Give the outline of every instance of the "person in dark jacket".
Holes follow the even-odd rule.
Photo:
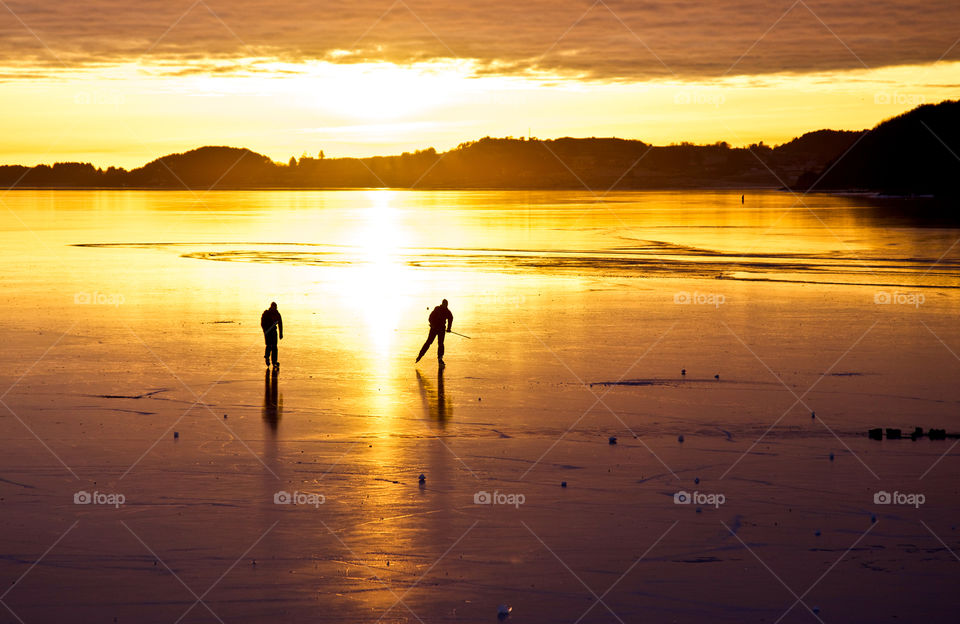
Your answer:
[[[262,314],[261,319],[261,327],[264,333],[265,345],[264,359],[267,366],[270,366],[272,354],[272,364],[275,369],[279,368],[278,355],[278,340],[283,338],[283,329],[282,318],[277,308],[277,304],[272,302],[269,309],[265,310]]]
[[[418,355],[416,362],[420,361],[436,338],[438,342],[437,356],[439,365],[444,366],[443,358],[444,352],[444,341],[445,333],[452,331],[452,326],[453,316],[448,307],[448,302],[445,298],[439,306],[435,307],[430,314],[428,319],[430,328],[429,334]]]

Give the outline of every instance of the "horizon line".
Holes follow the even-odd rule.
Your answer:
[[[329,156],[324,153],[323,160],[367,160],[379,158],[392,158],[433,152],[442,155],[485,140],[546,143],[565,140],[584,141],[608,141],[612,140],[637,143],[653,148],[684,147],[706,147],[725,146],[729,149],[748,149],[759,146],[775,149],[810,134],[818,132],[848,132],[852,133],[867,132],[872,128],[864,128],[856,130],[824,128],[805,132],[781,143],[766,143],[762,140],[754,143],[735,145],[725,140],[708,143],[699,143],[683,140],[659,145],[647,142],[642,139],[613,136],[560,136],[549,138],[514,136],[510,135],[497,137],[489,135],[475,139],[464,141],[449,149],[441,151],[432,146],[425,147],[412,151],[388,154],[375,154],[363,156]],[[142,164],[128,169],[124,167],[112,165],[96,166],[91,161],[57,160],[29,165],[18,163],[0,163],[0,167],[25,167],[29,169],[47,166],[74,164],[93,166],[97,169],[108,169],[112,167],[119,170],[132,171],[168,157],[184,155],[207,148],[218,148],[245,151],[267,158],[273,163],[280,166],[288,166],[289,159],[279,160],[248,147],[223,144],[206,144],[180,151],[169,152],[146,161]],[[290,155],[298,161],[304,158],[321,159],[322,148],[314,156],[302,152],[300,156]]]

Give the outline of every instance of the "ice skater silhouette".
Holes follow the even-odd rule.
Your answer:
[[[448,307],[448,301],[444,298],[441,305],[434,308],[430,314],[428,320],[430,328],[429,334],[416,359],[416,363],[420,361],[436,338],[438,342],[438,347],[437,351],[438,363],[440,367],[444,367],[443,356],[445,351],[444,346],[444,341],[445,333],[452,331],[452,326],[453,316]]]
[[[283,338],[283,327],[282,318],[277,308],[277,304],[273,301],[269,308],[262,313],[261,320],[261,327],[264,333],[265,345],[264,359],[267,366],[270,366],[272,357],[272,364],[275,369],[279,369],[278,354],[278,340]]]

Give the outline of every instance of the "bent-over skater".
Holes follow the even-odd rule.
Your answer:
[[[441,304],[433,309],[428,318],[430,328],[429,334],[416,359],[416,363],[420,361],[436,338],[438,342],[437,356],[439,365],[444,366],[443,358],[444,352],[444,341],[445,333],[452,331],[452,326],[453,316],[448,307],[448,301],[444,298]]]

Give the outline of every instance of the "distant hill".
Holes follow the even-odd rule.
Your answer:
[[[803,135],[775,148],[775,152],[786,162],[798,163],[803,162],[818,166],[844,152],[862,135],[868,131],[849,131],[817,130]]]
[[[183,153],[164,156],[128,173],[125,180],[129,186],[156,187],[178,187],[187,186],[193,188],[232,187],[269,185],[275,182],[277,166],[267,157],[247,149],[219,146],[206,146]]]
[[[841,152],[824,166],[807,172],[798,179],[795,186],[802,189],[823,190],[861,190],[900,195],[934,195],[942,197],[958,195],[957,185],[960,178],[960,101],[945,101],[938,104],[924,105],[899,116],[881,123],[868,132],[846,152]]]
[[[958,102],[946,102],[933,106],[923,106],[867,131],[815,130],[774,148],[761,143],[737,149],[723,142],[710,145],[679,144],[657,147],[641,141],[612,138],[562,138],[550,140],[484,137],[440,154],[432,148],[402,155],[359,158],[292,157],[285,165],[245,148],[209,146],[162,157],[131,171],[120,168],[97,169],[88,163],[60,163],[35,167],[0,166],[0,187],[70,187],[234,189],[253,188],[399,188],[588,189],[600,192],[610,189],[795,187],[821,190],[860,189],[899,193],[941,193],[949,191],[960,164],[940,140],[958,154]]]

